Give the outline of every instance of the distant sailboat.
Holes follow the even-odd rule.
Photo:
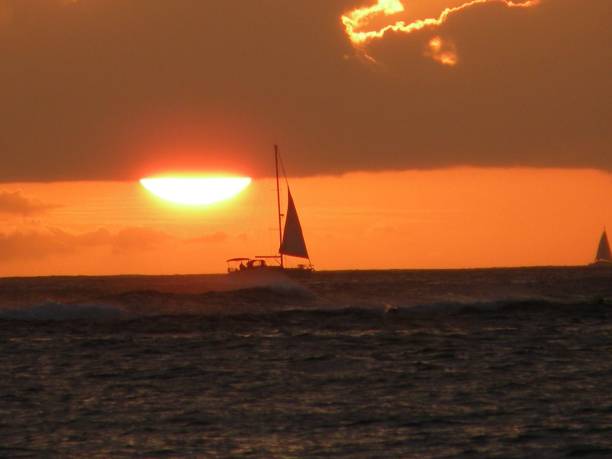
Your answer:
[[[606,230],[604,228],[598,247],[594,263],[593,262],[592,266],[605,266],[612,267],[612,257],[610,247],[607,236]]]
[[[283,215],[281,211],[279,171],[279,165],[280,157],[278,148],[275,144],[274,150],[275,166],[279,244],[278,254],[270,256],[257,256],[253,258],[240,257],[227,260],[229,273],[238,273],[258,271],[259,272],[268,270],[277,271],[306,273],[314,271],[307,249],[302,229],[295,204],[283,169],[283,174],[287,183],[287,208],[284,229],[282,223]],[[285,262],[285,256],[290,256],[307,260],[307,263],[300,263],[295,267],[286,267]],[[268,260],[272,260],[274,264],[270,265]]]

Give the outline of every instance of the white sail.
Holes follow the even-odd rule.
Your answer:
[[[607,237],[605,229],[601,237],[596,257],[596,261],[612,261],[612,258],[610,248]]]
[[[288,204],[282,242],[278,252],[284,255],[288,255],[303,258],[309,258],[302,230],[294,203],[290,191],[288,191]]]

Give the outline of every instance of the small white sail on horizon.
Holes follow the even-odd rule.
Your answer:
[[[610,248],[606,232],[604,228],[599,244],[595,260],[595,262],[604,261],[608,261],[608,262],[612,261],[612,257]]]
[[[309,259],[309,256],[307,250],[303,233],[297,212],[290,190],[288,190],[288,200],[286,217],[283,234],[282,242],[279,249],[280,254]]]

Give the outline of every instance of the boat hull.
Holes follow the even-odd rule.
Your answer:
[[[315,270],[311,268],[285,268],[278,266],[266,266],[264,267],[260,267],[248,268],[240,270],[234,270],[228,271],[228,275],[236,279],[243,279],[260,278],[264,277],[268,278],[275,277],[280,277],[299,278],[310,277]]]

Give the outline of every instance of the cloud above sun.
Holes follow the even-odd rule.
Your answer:
[[[405,12],[406,8],[403,0],[378,0],[373,5],[361,7],[355,9],[342,16],[342,20],[347,36],[353,44],[361,49],[371,41],[382,39],[389,33],[410,34],[424,29],[432,30],[441,27],[453,16],[459,14],[469,8],[490,4],[497,4],[510,9],[520,8],[525,9],[534,7],[540,4],[540,0],[470,0],[455,6],[446,6],[437,16],[410,20],[398,19],[372,28],[370,24],[380,16],[393,17]],[[443,43],[441,38],[436,36],[429,41],[430,57],[443,65],[454,66],[458,61],[455,47],[451,44],[446,46],[453,49],[442,50]],[[375,61],[371,57],[365,54],[370,60]]]
[[[271,174],[269,151],[276,142],[290,158],[290,175],[336,174],[348,171],[446,167],[458,165],[584,167],[612,170],[612,133],[609,128],[612,63],[609,49],[592,44],[612,42],[609,0],[548,0],[534,1],[478,0],[302,1],[232,2],[172,0],[40,1],[3,0],[0,4],[0,38],[4,71],[0,72],[1,181],[101,179],[107,180],[134,179],[171,168],[226,170],[255,177]],[[353,33],[385,32],[356,44],[346,32],[350,12],[387,5],[369,16],[352,16]]]

